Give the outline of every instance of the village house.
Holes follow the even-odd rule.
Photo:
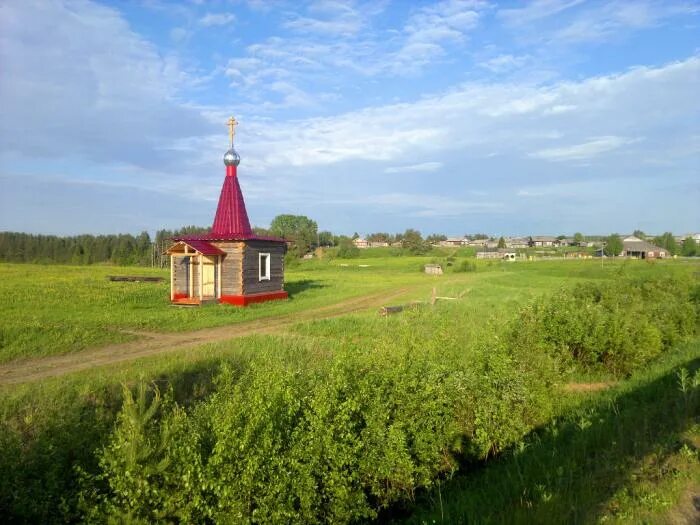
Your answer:
[[[354,245],[358,248],[362,249],[370,247],[369,246],[369,242],[365,239],[358,237],[352,241]]]
[[[520,238],[511,238],[509,239],[505,239],[506,247],[513,249],[525,249],[529,247],[529,243],[528,239]]]
[[[559,242],[556,237],[550,236],[534,236],[530,237],[529,246],[532,247],[551,247],[558,246]]]
[[[623,239],[623,250],[621,255],[628,257],[640,258],[641,259],[664,258],[669,256],[668,251],[660,247],[654,245],[635,236],[630,236]]]
[[[467,246],[474,247],[484,247],[488,244],[488,239],[476,239],[472,240],[468,240],[466,244]]]
[[[257,302],[288,298],[288,293],[284,289],[284,258],[287,248],[286,240],[280,238],[256,235],[251,228],[237,174],[240,158],[233,145],[237,121],[232,117],[229,121],[230,146],[224,157],[226,172],[212,228],[208,234],[179,236],[172,239],[174,242],[167,251],[171,261],[171,303],[181,305],[197,305],[207,302],[218,302],[241,306]]]
[[[452,237],[439,242],[439,245],[445,247],[450,247],[463,246],[467,244],[468,240],[463,237]]]

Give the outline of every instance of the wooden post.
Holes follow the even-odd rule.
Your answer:
[[[175,282],[174,261],[174,255],[170,255],[171,261],[171,277],[170,281],[171,293],[171,302],[174,301],[175,295],[175,290],[174,286]]]
[[[199,256],[199,298],[201,302],[203,298],[203,256],[201,253]]]
[[[191,257],[188,257],[189,277],[188,292],[188,297],[192,298],[193,296],[194,298],[193,287],[193,279],[194,275],[193,266],[193,257],[189,256]]]
[[[222,257],[220,254],[217,258],[217,297],[220,298],[221,296],[221,289],[222,285],[221,280],[221,275]]]

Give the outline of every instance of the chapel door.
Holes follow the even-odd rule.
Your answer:
[[[202,261],[203,265],[202,272],[202,295],[206,297],[215,297],[216,282],[215,280],[216,274],[216,266],[214,260],[204,257]]]

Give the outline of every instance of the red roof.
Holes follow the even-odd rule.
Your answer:
[[[206,233],[205,234],[178,236],[172,239],[176,241],[183,241],[189,244],[193,241],[232,241],[255,240],[275,242],[286,243],[287,241],[282,238],[271,236],[262,236],[252,233],[248,235],[238,234],[234,234],[224,235],[212,233]]]
[[[213,225],[210,233],[175,237],[174,240],[182,240],[194,247],[191,243],[196,241],[233,240],[257,240],[275,242],[286,242],[283,238],[259,236],[254,233],[250,225],[241,189],[237,177],[236,165],[226,166],[226,176],[223,184]]]
[[[221,255],[225,253],[225,252],[207,242],[201,240],[195,239],[188,240],[180,239],[192,248],[204,255]]]
[[[248,217],[243,197],[236,173],[236,166],[226,166],[226,176],[223,184],[215,217],[211,232],[213,234],[226,236],[237,235],[243,235],[245,236],[253,234]]]

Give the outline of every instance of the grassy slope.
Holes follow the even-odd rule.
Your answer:
[[[403,287],[411,289],[408,298],[427,298],[433,285],[437,285],[439,295],[452,295],[469,288],[469,303],[492,309],[496,315],[535,293],[541,293],[577,278],[583,279],[615,276],[622,266],[634,274],[654,271],[654,266],[646,263],[610,264],[603,269],[594,261],[582,261],[515,263],[481,262],[477,273],[451,273],[439,278],[421,274],[418,268],[431,257],[378,257],[374,254],[370,258],[344,261],[307,261],[287,272],[287,288],[291,296],[290,300],[253,306],[243,309],[220,305],[183,309],[169,307],[168,283],[116,283],[105,280],[108,274],[136,274],[167,276],[167,272],[160,270],[96,266],[84,267],[0,264],[0,320],[0,363],[19,358],[64,353],[132,338],[121,329],[137,329],[163,331],[183,331],[293,313],[360,295]],[[688,265],[670,262],[663,265],[664,271],[689,271]]]
[[[98,296],[114,291],[103,276],[112,273],[134,273],[134,269],[53,267],[8,265],[0,266],[0,286],[13,292],[14,301],[0,310],[6,340],[12,329],[21,331],[28,318],[34,318],[38,331],[34,334],[46,346],[67,327],[96,334],[103,325],[181,330],[288,312],[384,288],[409,285],[416,286],[413,296],[426,299],[433,284],[438,286],[438,295],[454,295],[469,289],[462,301],[444,301],[429,315],[414,318],[417,331],[432,329],[443,319],[445,329],[454,331],[453,336],[464,341],[463,349],[474,339],[491,337],[523,301],[577,279],[617,278],[622,273],[637,275],[661,272],[694,272],[697,267],[671,262],[656,265],[639,262],[609,265],[601,270],[599,262],[587,261],[482,264],[476,273],[446,275],[440,278],[421,275],[417,270],[420,258],[342,261],[350,265],[371,264],[370,268],[338,267],[338,262],[305,264],[289,273],[291,284],[310,280],[324,285],[299,289],[295,300],[244,310],[217,307],[182,310],[167,307],[167,289],[128,283],[118,285],[122,300],[91,297],[89,290],[103,290]],[[257,336],[141,360],[105,370],[99,369],[0,392],[0,420],[32,443],[22,452],[24,464],[33,465],[46,476],[10,480],[25,493],[36,493],[35,502],[47,495],[47,484],[56,483],[59,490],[49,492],[55,495],[68,488],[60,484],[75,482],[73,478],[55,480],[52,473],[69,472],[75,462],[90,466],[92,451],[101,444],[112,423],[120,402],[119,382],[132,382],[139,378],[172,384],[179,401],[187,403],[205,396],[211,389],[210,379],[222,359],[243,365],[250,354],[265,348],[297,348],[312,352],[329,352],[351,340],[372,345],[373,335],[405,320],[406,315],[380,319],[375,312],[301,324],[287,337]],[[64,302],[59,295],[33,310],[38,290],[21,284],[38,283],[66,290],[81,282],[86,290],[79,301]],[[597,483],[604,473],[583,471],[599,492],[589,499],[576,500],[576,510],[592,501],[604,506],[604,498],[614,493],[619,500],[625,499],[625,483]],[[581,427],[587,421],[576,416],[579,399],[563,398],[571,402],[562,406],[563,425],[576,435],[582,430],[584,451],[596,434]],[[546,517],[552,507],[539,506],[535,498],[523,508],[517,506],[528,499],[506,487],[496,508],[520,510],[523,521],[528,521],[532,505]],[[667,367],[699,357],[700,348],[696,343],[673,358],[673,365],[661,364],[647,378],[652,384],[660,376],[666,377],[663,391],[674,392],[673,376]],[[592,405],[582,408],[584,415],[600,409],[603,419],[615,423],[606,410],[615,394],[596,395]],[[530,492],[540,490],[542,470],[535,467],[546,457],[547,448],[540,447],[540,454],[531,454],[532,484],[528,485]],[[615,480],[631,472],[654,448],[644,444],[642,454],[616,466],[620,471]],[[457,481],[452,496],[442,498],[454,503],[457,515],[461,515],[462,488]],[[567,494],[574,494],[583,487],[570,475],[565,486]],[[428,507],[415,519],[431,521],[440,517]],[[497,478],[510,467],[498,464],[485,469]],[[480,505],[477,521],[488,521],[491,506]],[[644,378],[618,392],[623,400],[628,390],[633,391],[644,382]],[[649,444],[661,442],[667,436],[650,433]],[[21,355],[37,354],[31,346],[20,346]],[[543,498],[557,493],[544,485]],[[676,413],[665,404],[658,413]],[[45,501],[47,513],[58,503]],[[54,322],[55,335],[44,328]],[[59,351],[71,350],[75,346],[65,345]],[[574,413],[573,419],[564,419],[566,413]],[[682,428],[673,426],[673,432],[680,433]],[[619,452],[612,447],[611,458]],[[559,446],[556,440],[545,444]]]
[[[366,269],[357,267],[341,268],[330,263],[310,264],[288,271],[286,289],[290,292],[291,300],[250,306],[246,309],[217,305],[186,309],[169,307],[168,272],[151,269],[95,266],[84,267],[0,264],[0,296],[4,298],[0,306],[0,363],[21,357],[57,354],[129,339],[131,335],[123,333],[119,329],[137,329],[163,331],[182,331],[228,324],[259,318],[282,315],[332,303],[351,297],[406,285],[421,284],[421,275],[408,270],[406,265],[416,261],[404,260],[392,273],[371,267]],[[167,277],[164,283],[128,283],[107,281],[106,275],[135,274]]]
[[[685,393],[679,388],[679,370],[684,368],[692,373],[700,368],[700,340],[695,340],[666,355],[643,372],[607,391],[590,394],[567,394],[559,400],[558,416],[543,428],[534,432],[513,449],[485,467],[478,466],[445,483],[439,492],[423,496],[401,521],[412,523],[666,523],[679,506],[693,506],[691,501],[678,501],[689,487],[697,487],[700,480],[698,391]]]

